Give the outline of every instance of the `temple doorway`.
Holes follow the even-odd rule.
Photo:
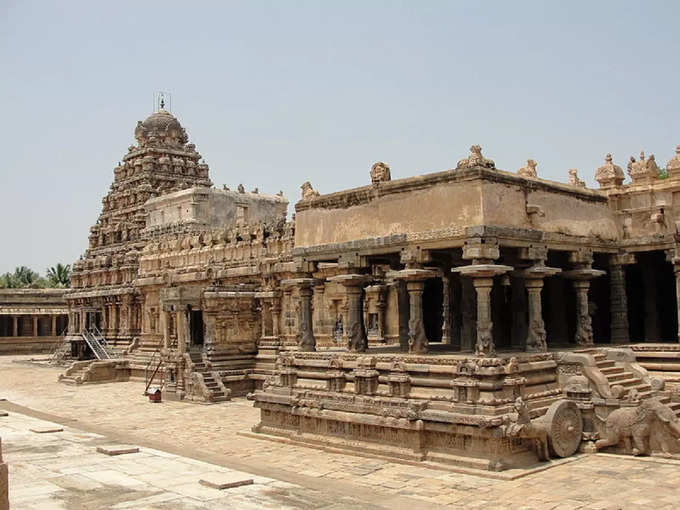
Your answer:
[[[441,342],[443,321],[442,311],[443,303],[443,286],[441,278],[432,278],[425,281],[423,296],[423,317],[425,332],[429,342]]]
[[[573,343],[576,330],[576,297],[572,282],[559,276],[544,279],[544,286],[541,294],[543,315],[546,332],[547,346],[551,348],[568,347]],[[569,260],[569,253],[564,251],[557,251],[549,250],[546,265],[550,267],[556,267],[568,271],[571,267]]]
[[[637,263],[626,267],[626,287],[628,306],[629,329],[631,342],[677,342],[678,327],[677,316],[677,300],[675,286],[675,279],[672,263],[668,262],[663,251],[651,251],[637,254]]]
[[[201,310],[190,310],[190,326],[191,342],[191,346],[203,346],[204,342],[204,325],[203,318]]]

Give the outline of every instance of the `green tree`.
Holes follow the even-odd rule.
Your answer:
[[[48,285],[47,281],[36,272],[25,266],[16,267],[13,273],[6,273],[0,277],[0,287],[7,288],[43,288]]]
[[[48,268],[46,273],[48,282],[50,287],[59,287],[61,288],[70,286],[70,276],[71,268],[70,264],[62,265],[61,263],[57,263],[57,265],[52,267]]]

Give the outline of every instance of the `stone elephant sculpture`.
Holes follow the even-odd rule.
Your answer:
[[[595,414],[597,418],[604,422],[605,428],[604,437],[595,442],[596,450],[609,446],[614,446],[624,442],[627,453],[632,451],[632,455],[650,454],[650,436],[655,430],[660,432],[658,438],[664,455],[669,456],[670,450],[664,430],[674,437],[680,439],[680,421],[671,408],[656,399],[650,399],[642,402],[638,407],[623,407],[614,411],[604,420]]]

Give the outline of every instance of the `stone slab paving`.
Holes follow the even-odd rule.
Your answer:
[[[142,396],[143,384],[139,382],[70,386],[55,383],[60,370],[16,363],[26,357],[0,357],[0,395],[9,401],[0,403],[0,410],[19,411],[64,427],[66,432],[51,434],[30,434],[32,441],[54,441],[61,434],[77,429],[90,440],[89,433],[105,437],[106,442],[140,446],[141,453],[111,457],[94,452],[77,456],[77,464],[61,467],[82,483],[98,483],[105,487],[91,494],[107,490],[107,485],[128,486],[140,490],[150,484],[162,493],[145,495],[149,500],[146,508],[216,508],[210,500],[201,500],[202,491],[218,491],[198,484],[201,474],[191,462],[201,462],[241,472],[254,479],[255,484],[229,489],[221,508],[266,508],[275,500],[274,508],[413,508],[556,509],[680,509],[680,461],[653,458],[640,459],[602,454],[583,456],[572,462],[511,481],[500,480],[403,464],[246,437],[239,435],[258,422],[258,413],[245,398],[212,406],[170,401],[152,405]],[[48,477],[55,464],[43,458],[30,465],[23,476],[34,481],[32,496],[19,492],[17,497],[37,500],[49,497],[55,487]],[[175,454],[186,467],[181,473],[154,472],[152,450],[158,456]],[[106,466],[93,468],[100,478],[94,480],[78,469],[91,463]],[[288,492],[275,497],[260,494],[266,486]],[[172,506],[180,500],[163,500],[171,493],[180,493],[187,506]],[[105,464],[110,460],[121,468],[112,474]],[[237,504],[226,500],[242,495],[245,499]],[[6,418],[0,418],[0,428],[5,425]],[[29,459],[37,453],[25,452]],[[267,485],[257,480],[268,479]],[[275,483],[287,484],[280,488]]]
[[[37,427],[50,427],[56,424],[12,411],[0,424],[4,457],[9,466],[10,484],[10,503],[12,509],[171,509],[262,508],[309,508],[332,507],[340,502],[348,506],[360,506],[361,502],[350,497],[338,499],[315,490],[265,477],[261,477],[196,460],[148,448],[140,448],[138,452],[113,456],[97,451],[101,445],[111,441],[105,436],[68,427],[58,434],[36,436],[31,430]],[[200,483],[204,479],[213,480],[229,488],[225,490],[207,487]]]

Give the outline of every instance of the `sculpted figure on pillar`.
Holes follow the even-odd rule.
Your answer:
[[[532,159],[528,159],[526,166],[520,168],[517,172],[518,175],[525,178],[537,178],[537,165],[536,161]]]

